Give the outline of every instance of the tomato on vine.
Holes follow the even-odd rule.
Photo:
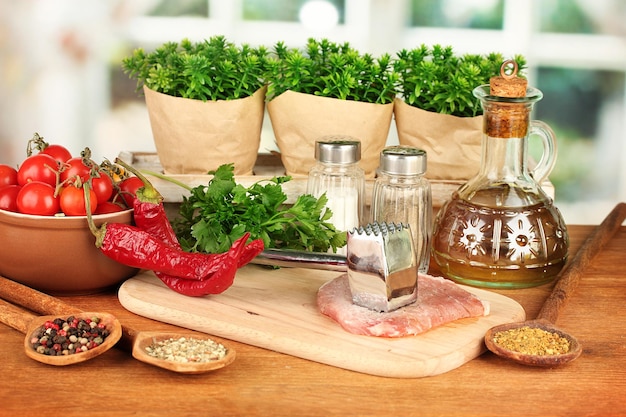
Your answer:
[[[26,158],[19,167],[17,171],[17,180],[18,184],[23,186],[30,182],[42,182],[54,187],[56,185],[59,168],[59,163],[50,155],[39,153]]]
[[[14,212],[18,212],[17,201],[17,196],[22,186],[16,185],[5,185],[0,187],[0,209]]]
[[[84,189],[83,189],[82,185],[70,184],[62,189],[59,198],[60,208],[63,213],[68,216],[82,216],[86,215],[86,209]],[[90,208],[91,214],[94,214],[98,205],[96,193],[91,189],[89,189]]]
[[[66,161],[63,165],[61,171],[60,180],[62,184],[64,184],[69,181],[74,181],[79,178],[83,183],[89,179],[92,166],[86,165],[83,157],[73,157]]]
[[[109,201],[113,195],[114,187],[112,179],[105,173],[101,171],[96,171],[91,177],[91,189],[96,193],[98,205],[99,204]]]
[[[95,214],[106,214],[124,211],[126,207],[123,207],[119,204],[110,201],[106,201],[102,203],[98,203],[98,204],[94,213]]]
[[[0,187],[6,185],[18,185],[17,176],[17,170],[9,165],[4,164],[0,164]]]
[[[41,153],[50,155],[61,164],[67,161],[73,157],[69,150],[65,147],[61,145],[57,144],[50,144],[41,151]]]
[[[61,164],[69,160],[72,156],[70,151],[65,147],[61,145],[57,144],[50,144],[44,140],[44,138],[35,132],[32,139],[28,141],[27,148],[27,156],[31,156],[35,150],[39,153],[47,154],[51,156]]]
[[[136,194],[138,189],[144,187],[144,183],[137,176],[131,176],[119,182],[118,186],[120,190],[118,194],[123,200],[127,207],[132,208]]]
[[[43,182],[36,181],[32,181],[23,185],[17,194],[16,201],[18,212],[26,214],[50,216],[59,212],[59,200],[57,197],[55,187]]]

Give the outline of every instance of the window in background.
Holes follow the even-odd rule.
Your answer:
[[[318,6],[318,10],[324,11],[331,4],[338,13],[338,22],[344,23],[344,16],[345,0],[339,0],[316,1],[306,0],[276,0],[272,1],[260,0],[243,0],[243,11],[242,18],[245,20],[298,22],[300,19],[301,10],[307,3],[314,8]]]
[[[556,133],[558,146],[558,157],[556,167],[550,177],[556,188],[556,200],[566,202],[618,199],[618,189],[615,181],[608,179],[620,177],[621,142],[619,133],[621,129],[619,115],[623,100],[625,72],[564,68],[539,68],[537,75],[537,87],[544,93],[544,97],[536,106],[535,117],[548,123]]]
[[[502,29],[503,11],[503,0],[411,0],[411,17],[410,26],[453,28],[496,29]]]
[[[204,17],[209,16],[209,2],[206,0],[161,0],[152,7],[146,14],[150,16],[175,17],[185,16]]]
[[[589,34],[598,33],[593,22],[581,7],[581,3],[576,1],[568,0],[544,0],[541,2],[540,27],[540,31],[544,32]],[[604,3],[600,1],[593,6]]]

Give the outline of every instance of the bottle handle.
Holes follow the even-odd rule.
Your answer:
[[[552,171],[556,163],[557,149],[556,137],[549,125],[544,122],[537,120],[533,120],[530,124],[530,130],[529,135],[537,135],[542,139],[543,151],[541,158],[531,173],[536,182],[540,183],[544,181]]]

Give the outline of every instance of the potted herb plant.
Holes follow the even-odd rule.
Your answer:
[[[468,54],[461,56],[455,54],[451,46],[434,45],[432,48],[422,45],[411,50],[404,49],[398,52],[394,61],[394,69],[399,79],[398,97],[394,101],[394,115],[400,144],[413,146],[426,150],[428,157],[427,177],[431,179],[449,180],[466,179],[477,173],[480,164],[482,129],[482,110],[478,101],[473,95],[473,89],[480,85],[489,83],[490,78],[499,74],[504,58],[499,52],[486,55]],[[514,57],[520,69],[524,67],[525,61],[521,55]]]
[[[268,52],[265,47],[253,48],[245,44],[238,46],[226,40],[224,36],[214,36],[207,40],[195,42],[185,39],[180,42],[167,42],[148,54],[140,47],[122,61],[122,68],[131,78],[136,79],[138,91],[143,88],[158,156],[165,172],[169,174],[204,174],[227,162],[234,162],[236,175],[251,175],[257,157],[265,108],[265,75]]]
[[[311,38],[303,49],[287,48],[283,42],[276,43],[268,67],[267,109],[287,174],[295,176],[306,175],[314,163],[314,144],[320,137],[334,135],[350,136],[360,140],[362,157],[360,163],[367,176],[373,176],[378,165],[379,154],[386,142],[393,112],[393,101],[396,95],[397,78],[393,70],[392,59],[388,54],[375,58],[369,54],[361,54],[347,43],[337,44],[326,39],[318,40]]]

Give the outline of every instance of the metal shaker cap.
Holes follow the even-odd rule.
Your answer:
[[[425,173],[427,166],[427,156],[426,151],[414,147],[398,145],[385,148],[381,151],[380,158],[380,165],[379,169],[383,173],[395,175],[420,175]]]
[[[338,136],[326,136],[317,141],[316,140],[315,153],[315,159],[320,162],[327,163],[335,163],[339,164],[346,163],[355,163],[361,160],[361,142],[348,136],[336,135]]]

